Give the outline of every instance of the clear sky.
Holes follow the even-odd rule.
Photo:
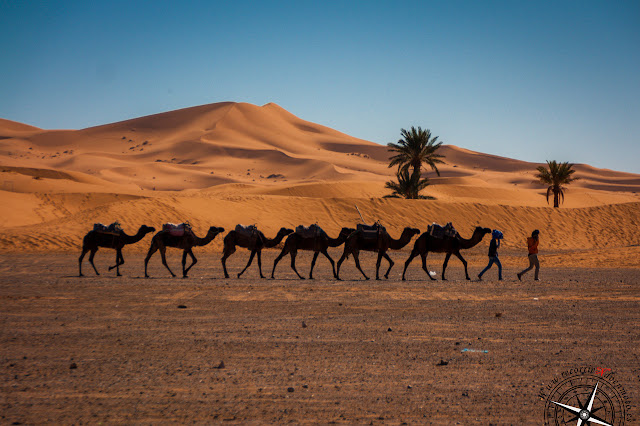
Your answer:
[[[441,141],[474,150],[530,161],[553,159],[640,173],[640,1],[489,1],[350,1],[134,1],[24,1],[0,0],[0,117],[50,129],[77,129],[196,105],[226,101],[248,102],[259,105],[274,102],[298,116],[366,140],[385,144],[398,141],[401,129],[415,125],[430,129]]]

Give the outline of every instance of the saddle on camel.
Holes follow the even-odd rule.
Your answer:
[[[162,231],[168,232],[172,236],[180,237],[184,235],[188,232],[192,232],[191,225],[187,222],[178,224],[170,223],[165,223],[162,227]]]
[[[448,222],[444,227],[434,222],[433,224],[428,226],[428,230],[427,231],[429,235],[435,238],[443,239],[444,237],[452,238],[456,236],[457,232],[451,222]]]
[[[295,233],[302,238],[307,239],[313,239],[315,243],[313,244],[314,248],[320,243],[319,239],[323,238],[327,236],[326,232],[317,224],[312,224],[307,227],[302,225],[298,225],[295,229]]]
[[[363,239],[367,242],[377,242],[381,234],[383,234],[386,232],[386,228],[377,220],[373,225],[361,224],[357,224],[357,230],[362,232]]]
[[[259,232],[256,226],[257,225],[249,225],[247,226],[239,224],[235,226],[235,231],[239,234],[248,238],[250,238]]]
[[[123,230],[121,227],[120,223],[116,221],[107,226],[101,223],[95,223],[93,226],[93,230],[97,232],[108,234],[120,235],[121,234]]]

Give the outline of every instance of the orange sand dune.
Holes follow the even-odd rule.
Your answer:
[[[395,236],[407,225],[425,229],[428,223],[453,221],[463,235],[467,236],[476,224],[505,230],[505,247],[519,247],[532,228],[540,228],[548,248],[563,250],[627,247],[640,244],[638,221],[640,210],[640,175],[599,169],[580,164],[575,166],[579,180],[569,187],[562,210],[551,209],[546,202],[546,188],[534,182],[537,164],[471,151],[451,145],[440,148],[447,164],[440,166],[441,177],[428,173],[432,183],[424,192],[436,201],[381,199],[389,192],[383,184],[394,176],[395,169],[389,169],[387,148],[299,118],[273,103],[261,106],[228,102],[183,109],[80,130],[44,130],[7,120],[0,120],[0,239],[0,250],[78,250],[82,237],[94,222],[121,221],[127,232],[134,233],[142,223],[158,227],[165,222],[190,221],[200,235],[212,224],[230,229],[237,223],[256,223],[268,234],[274,234],[280,227],[317,222],[331,233],[360,220],[353,205],[357,203],[368,221],[381,220]],[[219,250],[221,238],[203,250]],[[131,250],[146,250],[147,239]]]

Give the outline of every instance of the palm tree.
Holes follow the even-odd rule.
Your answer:
[[[389,158],[391,161],[388,167],[398,166],[398,172],[406,171],[411,167],[414,173],[419,172],[423,163],[427,165],[440,176],[437,164],[444,163],[440,158],[445,157],[436,153],[442,142],[437,142],[438,136],[431,138],[431,133],[429,129],[424,130],[419,127],[417,129],[412,126],[410,130],[401,129],[402,138],[396,143],[388,143],[389,151],[397,154]]]
[[[426,199],[431,198],[419,194],[420,191],[429,185],[428,178],[422,179],[419,171],[415,171],[409,176],[409,170],[402,170],[397,172],[397,176],[398,182],[390,181],[386,182],[385,188],[390,189],[393,191],[391,195],[386,195],[385,198],[398,198],[403,197],[407,199]]]
[[[551,192],[554,196],[554,208],[558,208],[560,203],[560,196],[563,203],[564,199],[564,190],[566,189],[565,185],[569,184],[574,181],[580,179],[572,176],[576,171],[572,169],[573,164],[567,162],[559,163],[554,160],[549,162],[547,159],[548,169],[543,166],[537,168],[538,172],[535,176],[541,184],[548,185],[546,197],[548,204]]]

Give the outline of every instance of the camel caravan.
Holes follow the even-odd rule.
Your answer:
[[[340,269],[351,254],[357,268],[366,280],[370,279],[361,268],[359,257],[360,251],[377,252],[376,280],[380,279],[380,268],[383,257],[389,265],[383,277],[387,280],[394,263],[388,254],[388,250],[400,250],[409,244],[414,236],[421,234],[418,228],[405,227],[398,239],[394,239],[378,221],[373,225],[359,224],[354,228],[344,227],[335,238],[330,237],[318,224],[297,227],[293,230],[283,226],[273,238],[269,238],[254,225],[247,226],[239,225],[225,235],[221,261],[225,278],[230,278],[225,261],[240,247],[249,250],[250,254],[247,264],[237,275],[239,279],[251,265],[256,255],[260,277],[263,278],[261,253],[262,249],[276,247],[284,240],[281,251],[274,261],[270,278],[275,279],[276,268],[281,259],[289,254],[291,268],[300,279],[306,279],[296,269],[296,256],[299,249],[314,252],[308,277],[313,280],[313,272],[319,253],[327,258],[331,264],[334,278],[340,281]],[[446,281],[445,272],[451,255],[455,255],[464,265],[466,279],[470,280],[466,261],[461,254],[461,250],[471,248],[480,243],[485,235],[493,233],[489,228],[476,227],[470,239],[463,238],[450,223],[443,226],[434,223],[416,239],[412,250],[404,265],[402,281],[412,260],[420,254],[422,262],[422,268],[431,280],[436,280],[429,272],[425,261],[429,252],[446,254],[442,269],[441,279]],[[145,277],[149,277],[148,263],[156,251],[160,251],[161,261],[172,277],[176,276],[166,262],[166,247],[182,249],[182,276],[187,279],[189,270],[198,262],[192,248],[207,245],[226,229],[212,226],[204,237],[198,237],[189,222],[178,224],[167,223],[153,236],[144,263]],[[95,255],[99,247],[116,249],[116,262],[109,270],[116,269],[117,276],[121,276],[119,267],[125,263],[122,251],[125,245],[137,243],[149,233],[156,232],[154,227],[142,225],[135,235],[127,235],[118,222],[106,226],[99,223],[84,237],[79,262],[79,276],[83,276],[82,263],[86,253],[90,252],[89,261],[96,274],[100,275],[94,263]],[[344,245],[342,256],[336,263],[327,251],[329,247],[335,248]],[[187,267],[187,255],[192,260]]]

